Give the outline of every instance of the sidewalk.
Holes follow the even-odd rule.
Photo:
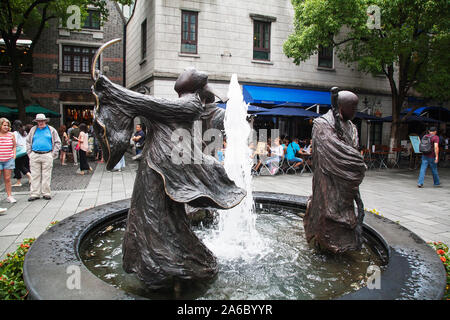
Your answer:
[[[69,174],[62,171],[60,179],[66,181],[66,185],[72,185],[72,190],[66,190],[62,187],[52,191],[52,199],[48,201],[42,199],[31,202],[27,201],[29,194],[25,187],[23,191],[12,192],[18,203],[10,204],[5,201],[6,193],[1,189],[0,207],[9,207],[5,213],[0,213],[0,258],[3,259],[6,253],[14,251],[24,238],[38,237],[48,226],[53,221],[60,221],[69,216],[89,208],[113,201],[130,198],[132,193],[138,162],[132,161],[127,158],[125,167],[122,172],[107,172],[104,163],[98,163],[93,173],[87,178],[83,176],[79,177],[74,173],[76,169],[71,168]],[[417,188],[418,170],[398,169],[368,170],[360,189],[365,206],[367,210],[375,209],[385,217],[399,223],[414,232],[427,241],[441,241],[450,244],[450,168],[438,168],[442,186],[438,188],[432,187],[431,172],[427,172],[424,189]],[[301,195],[311,195],[312,173],[298,175],[259,176],[253,179],[253,190],[258,191],[265,191],[296,194]]]

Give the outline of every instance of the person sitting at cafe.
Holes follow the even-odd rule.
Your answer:
[[[293,162],[295,163],[294,168],[296,168],[300,166],[304,160],[296,156],[298,152],[299,153],[301,150],[298,141],[299,143],[298,138],[294,138],[292,142],[287,146],[286,153],[286,157],[287,161],[292,163]]]

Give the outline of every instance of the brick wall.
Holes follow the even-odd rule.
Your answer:
[[[93,100],[90,91],[93,83],[89,74],[67,74],[62,72],[62,56],[61,51],[63,45],[74,45],[92,47],[96,48],[106,42],[115,38],[123,38],[124,23],[114,3],[111,0],[108,4],[109,17],[100,30],[86,30],[76,31],[59,28],[57,21],[51,21],[50,26],[44,30],[38,44],[36,46],[33,55],[33,65],[34,63],[31,97],[34,103],[38,103],[43,106],[59,113],[63,112],[63,103],[75,102],[81,104],[91,105]],[[116,83],[123,84],[123,43],[119,42],[104,51],[101,58],[101,70],[109,70],[104,73]],[[52,119],[52,123],[56,126],[61,125],[64,119]],[[61,95],[67,92],[73,95]],[[66,97],[71,97],[69,102]]]

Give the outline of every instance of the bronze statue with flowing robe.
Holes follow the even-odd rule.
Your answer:
[[[222,165],[213,157],[202,153],[200,145],[186,146],[179,142],[184,138],[172,134],[178,130],[192,136],[194,121],[207,118],[208,113],[214,118],[206,122],[220,124],[224,113],[219,111],[211,112],[211,105],[207,112],[198,90],[207,88],[204,73],[200,85],[194,78],[192,87],[183,82],[183,88],[176,88],[180,95],[179,99],[164,99],[138,93],[119,86],[103,76],[98,77],[93,87],[93,92],[97,99],[98,105],[95,110],[94,130],[102,145],[107,169],[112,169],[128,148],[133,130],[133,119],[138,116],[143,119],[148,129],[141,160],[137,171],[123,243],[123,267],[126,272],[135,273],[148,287],[153,289],[174,287],[177,283],[184,282],[210,280],[214,278],[218,270],[215,257],[205,245],[201,242],[190,228],[185,209],[186,205],[197,208],[230,208],[240,203],[246,194],[245,190],[237,187],[228,177]],[[180,76],[189,78],[199,74],[191,69]],[[200,154],[203,158],[201,162],[192,160],[192,154]]]
[[[306,214],[303,220],[307,241],[322,250],[337,253],[361,249],[362,220],[364,216],[364,209],[359,193],[359,186],[363,179],[366,168],[363,158],[358,150],[358,138],[356,126],[350,121],[356,112],[357,98],[352,92],[341,92],[339,98],[334,94],[333,103],[333,109],[324,115],[314,120],[312,135],[312,153],[314,170],[313,179],[313,193],[308,202]]]

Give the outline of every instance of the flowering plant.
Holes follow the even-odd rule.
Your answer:
[[[428,244],[435,250],[443,264],[447,274],[447,279],[445,291],[444,295],[444,299],[450,300],[450,260],[449,249],[447,245],[441,242],[429,242]]]
[[[25,256],[35,239],[33,238],[25,239],[20,245],[14,253],[8,253],[6,258],[0,261],[0,300],[23,300],[28,293],[23,278],[23,264]]]

